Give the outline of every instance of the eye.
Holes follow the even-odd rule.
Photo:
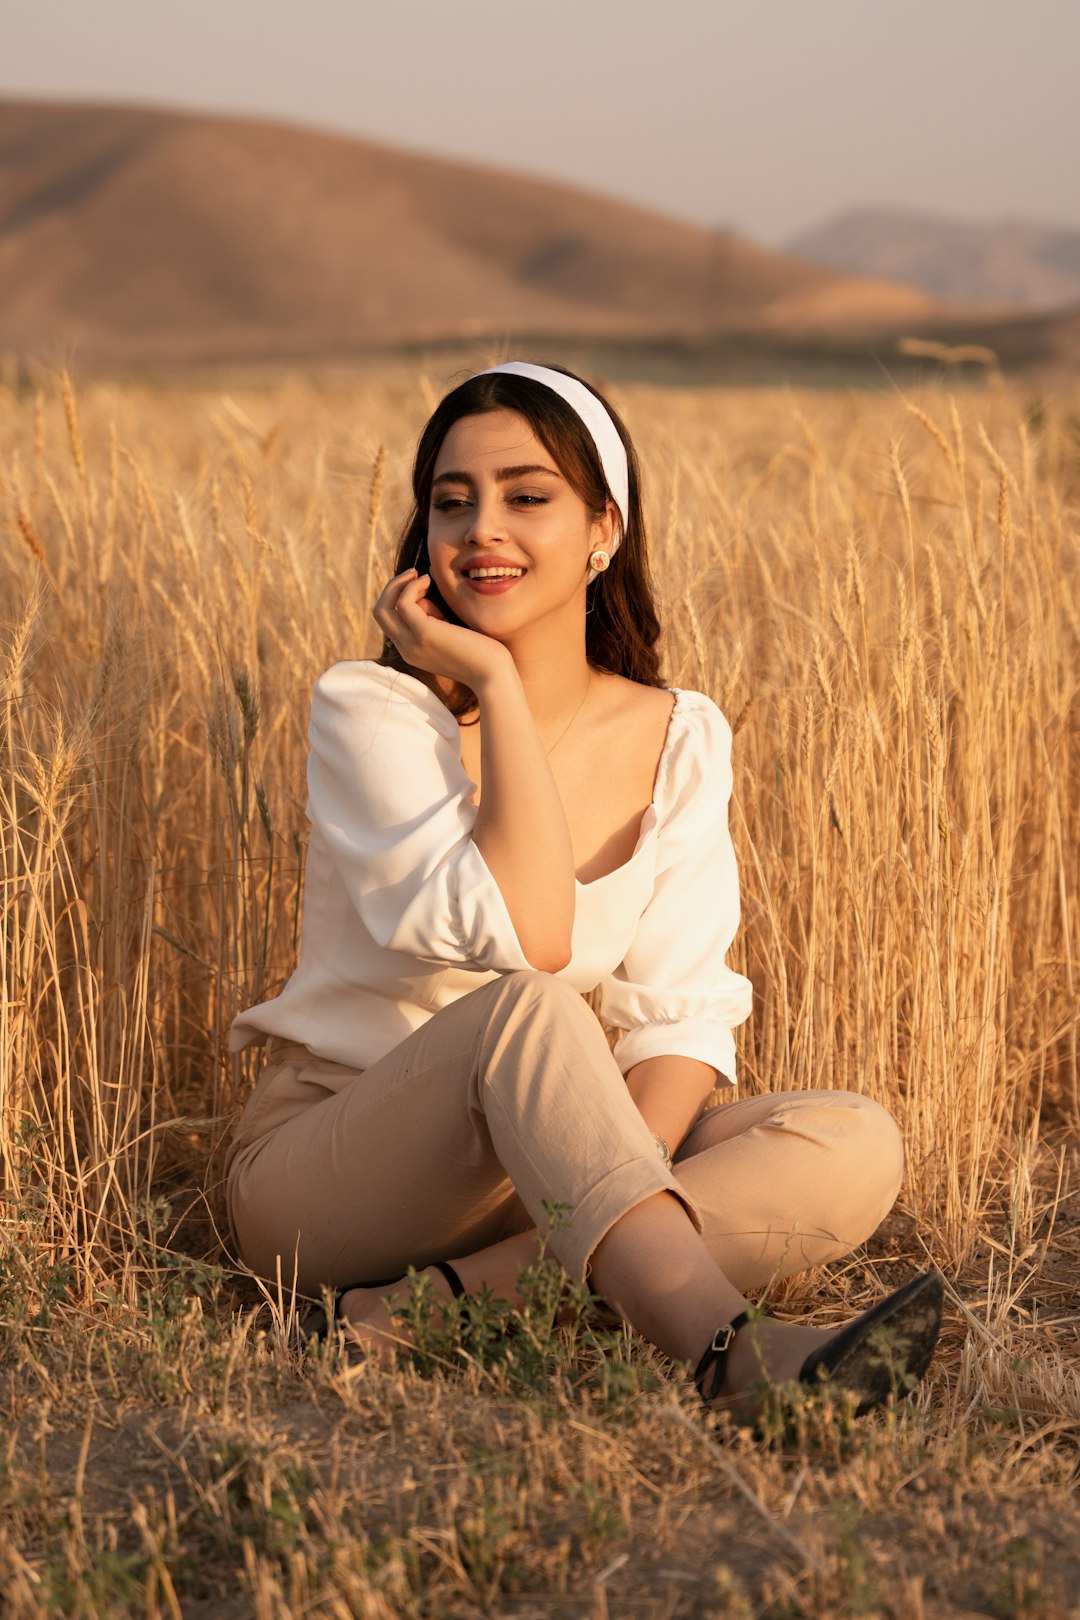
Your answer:
[[[549,497],[541,494],[519,493],[510,497],[511,504],[531,508],[547,504]]]
[[[447,513],[459,510],[468,504],[464,497],[444,495],[437,498],[432,502],[433,509],[442,513]]]

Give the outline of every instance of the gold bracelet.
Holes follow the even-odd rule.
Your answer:
[[[653,1132],[653,1138],[658,1150],[659,1155],[663,1160],[669,1170],[673,1168],[673,1162],[670,1150],[667,1143],[664,1138],[657,1133]]]

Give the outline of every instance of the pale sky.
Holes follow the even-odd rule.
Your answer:
[[[1080,0],[702,0],[433,0],[31,0],[10,4],[0,24],[0,94],[78,97],[262,115],[568,181],[708,225],[731,226],[769,245],[847,208],[876,203],[923,207],[971,219],[1017,216],[1080,228]]]

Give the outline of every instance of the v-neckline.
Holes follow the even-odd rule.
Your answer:
[[[647,833],[654,830],[659,816],[658,803],[667,773],[681,703],[686,689],[666,687],[674,698],[655,772],[651,799],[642,816],[634,849],[628,859],[609,871],[587,881],[580,880],[575,873],[575,888],[581,891],[591,890],[631,867],[644,847]],[[453,735],[457,745],[458,764],[465,781],[474,789],[477,785],[469,774],[460,755],[460,729],[458,722],[434,692],[415,677],[401,671],[393,671],[397,679],[403,678],[415,688],[418,696],[436,711],[440,721],[453,729]]]
[[[654,830],[658,819],[657,801],[667,772],[668,760],[674,734],[676,716],[679,710],[682,689],[666,688],[675,698],[669,715],[662,747],[658,758],[650,801],[642,815],[635,847],[630,856],[618,866],[587,881],[580,880],[575,873],[575,885],[578,890],[589,890],[629,869],[643,848],[646,834]],[[653,820],[647,828],[650,815]]]

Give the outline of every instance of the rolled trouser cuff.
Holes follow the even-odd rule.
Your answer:
[[[596,1248],[607,1233],[627,1211],[655,1194],[667,1191],[679,1198],[696,1230],[701,1233],[703,1229],[702,1217],[696,1204],[661,1161],[647,1158],[635,1158],[613,1168],[594,1186],[561,1223],[558,1218],[548,1226],[549,1247],[573,1281],[587,1283],[589,1263]]]
[[[480,1036],[474,1060],[473,1086],[497,1155],[540,1232],[548,1235],[550,1248],[573,1280],[584,1282],[591,1254],[610,1227],[630,1208],[659,1192],[670,1191],[680,1199],[699,1234],[703,1229],[702,1215],[657,1151],[654,1136],[633,1101],[597,1019],[578,994],[552,975],[531,972],[506,975],[498,984],[475,991]],[[562,1207],[547,1207],[554,1197]]]

